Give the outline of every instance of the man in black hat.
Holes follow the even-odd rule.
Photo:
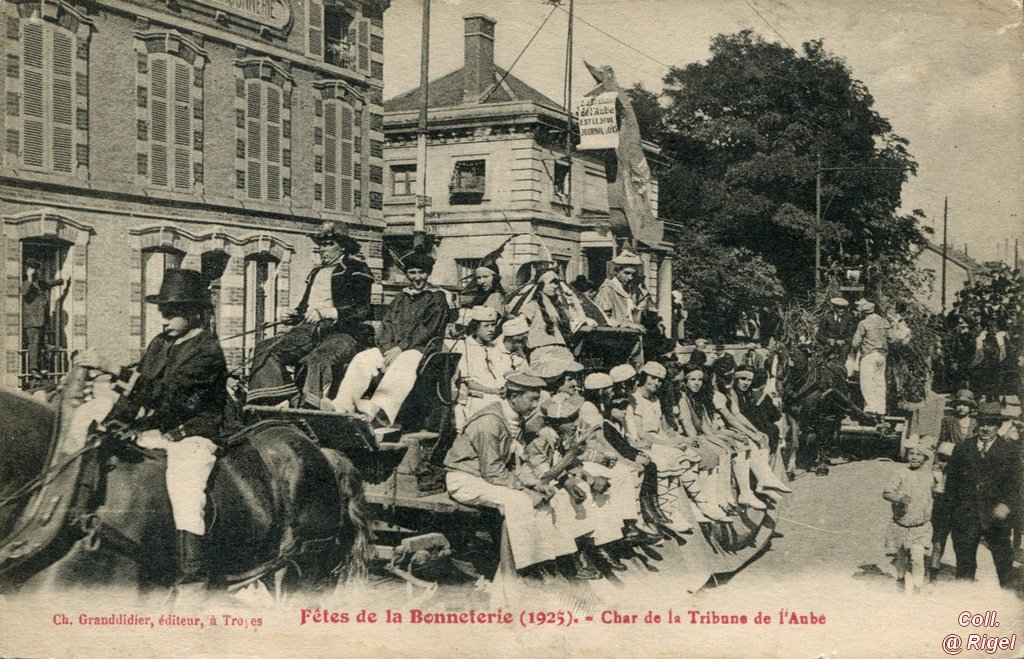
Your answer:
[[[357,411],[367,416],[372,421],[389,425],[393,424],[402,405],[415,384],[418,367],[424,356],[440,349],[445,333],[450,308],[446,293],[428,283],[434,264],[434,259],[426,249],[418,248],[402,259],[402,266],[409,283],[392,301],[382,319],[376,347],[361,351],[352,359],[331,406],[336,410],[351,413]],[[363,399],[375,375],[384,374],[371,398]]]
[[[1013,584],[1011,530],[1020,511],[1020,493],[1022,472],[1021,461],[1018,449],[1011,441],[999,435],[1000,426],[1008,417],[1002,414],[999,403],[983,403],[978,408],[976,433],[956,446],[951,457],[946,478],[946,497],[952,517],[952,537],[956,560],[956,579],[974,580],[977,565],[976,556],[979,542],[983,537],[992,554],[1000,585],[1009,589]]]
[[[950,410],[941,420],[938,442],[950,442],[957,445],[966,439],[975,435],[977,428],[977,423],[972,414],[977,409],[977,403],[971,390],[962,388],[949,402]]]
[[[351,361],[361,347],[359,324],[369,319],[373,274],[359,255],[361,246],[338,223],[328,222],[310,238],[320,247],[321,264],[310,271],[302,298],[291,317],[296,325],[291,330],[260,342],[255,348],[247,398],[248,403],[271,404],[294,397],[299,392],[286,371],[290,366],[304,373],[301,404],[319,409],[323,398],[333,385],[337,372]]]
[[[27,354],[27,373],[39,371],[42,352],[43,338],[48,318],[48,291],[52,288],[64,284],[64,279],[48,280],[40,276],[41,264],[36,258],[26,258],[24,262],[24,278],[21,285],[20,293],[22,301],[22,324],[23,346]]]
[[[207,571],[204,542],[205,528],[206,485],[216,459],[216,440],[221,433],[226,396],[227,369],[223,353],[216,337],[203,328],[211,306],[209,293],[200,273],[193,270],[172,269],[165,271],[159,295],[147,296],[146,301],[157,306],[163,318],[164,331],[151,341],[138,367],[139,376],[129,392],[115,403],[104,424],[118,422],[136,434],[138,445],[167,452],[166,484],[177,534],[178,586],[205,586]],[[81,360],[83,366],[104,368],[100,359],[91,354]]]

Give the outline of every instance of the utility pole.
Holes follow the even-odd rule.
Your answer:
[[[572,204],[572,186],[573,172],[572,159],[574,144],[573,125],[572,90],[573,25],[574,13],[574,0],[569,0],[567,36],[565,84],[565,96],[567,120],[566,141],[565,147],[568,169],[566,185],[567,201],[569,208],[570,217],[575,215]]]
[[[427,196],[427,171],[428,114],[429,58],[430,6],[431,0],[423,0],[421,35],[420,92],[419,118],[417,132],[417,159],[416,172],[418,184],[418,190],[414,220],[413,233],[415,246],[424,245],[426,234],[426,209],[429,204],[429,200]]]
[[[947,275],[946,270],[947,266],[946,262],[947,258],[947,240],[948,218],[948,197],[944,197],[944,202],[943,225],[941,259],[941,305],[942,313],[946,314],[946,279]]]
[[[816,168],[816,179],[815,202],[816,206],[815,241],[815,292],[819,292],[821,285],[821,241],[822,219],[821,199],[822,191],[822,172],[820,151],[817,155]]]
[[[1019,268],[1019,259],[1018,244],[1018,240],[1019,239],[1015,238],[1014,243],[1014,269],[1016,272]]]

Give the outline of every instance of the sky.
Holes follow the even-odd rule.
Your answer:
[[[641,83],[657,92],[669,67],[707,60],[712,36],[750,28],[769,40],[799,47],[806,40],[822,38],[827,50],[846,61],[856,79],[863,81],[875,99],[876,110],[891,121],[894,132],[910,141],[909,149],[920,167],[903,188],[903,210],[922,209],[941,241],[943,198],[949,197],[949,244],[962,248],[966,242],[970,255],[981,260],[1012,257],[1014,239],[1018,239],[1024,257],[1024,29],[1021,0],[575,0],[573,95],[577,99],[593,85],[582,62],[612,65],[621,84]],[[557,101],[562,101],[568,0],[558,9],[545,0],[432,0],[430,79],[462,67],[462,16],[482,12],[496,20],[496,64],[509,67],[542,23],[547,22],[513,68],[513,74]],[[418,86],[422,3],[418,0],[394,0],[385,15],[385,98]]]

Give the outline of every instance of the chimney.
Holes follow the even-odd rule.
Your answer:
[[[494,82],[494,44],[495,20],[483,14],[472,14],[464,16],[464,65],[463,69],[464,91],[463,103],[475,103]]]

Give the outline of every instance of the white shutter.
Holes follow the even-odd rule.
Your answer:
[[[327,101],[324,105],[324,160],[323,165],[324,179],[323,202],[324,208],[330,210],[338,210],[338,201],[337,197],[338,177],[337,147],[338,139],[338,101]]]
[[[191,116],[191,84],[192,80],[191,67],[182,62],[174,61],[174,102],[173,130],[174,138],[174,187],[178,189],[187,190],[191,189],[192,182],[191,173],[191,149],[192,145]]]
[[[53,167],[55,171],[71,172],[74,158],[73,135],[74,94],[72,81],[74,52],[72,39],[69,35],[55,29],[50,29],[53,36],[52,49],[53,56],[52,95],[53,157]]]
[[[160,56],[152,59],[150,69],[151,73],[150,82],[150,166],[151,184],[158,186],[168,186],[168,145],[169,140],[168,93],[168,61]]]
[[[44,112],[45,102],[44,98],[45,80],[43,65],[45,48],[43,26],[24,22],[23,43],[23,58],[24,68],[23,73],[22,106],[23,128],[22,148],[23,160],[26,166],[40,168],[45,167],[45,149],[46,133],[44,128],[45,116]]]
[[[247,89],[247,196],[252,199],[262,199],[262,169],[261,108],[263,94],[260,82],[250,82]]]
[[[324,48],[325,41],[324,34],[325,11],[323,2],[318,0],[307,0],[306,4],[307,18],[307,54],[317,59],[324,59]]]
[[[369,42],[370,22],[367,18],[358,20],[358,40],[357,44],[358,60],[358,67],[360,71],[368,73],[370,68],[369,50]]]
[[[280,169],[281,155],[281,92],[278,88],[271,86],[266,86],[267,95],[266,132],[266,195],[269,200],[279,200],[281,196]]]
[[[353,109],[348,105],[341,105],[341,127],[339,145],[341,166],[340,173],[341,188],[340,193],[340,211],[347,212],[352,212],[353,170]]]

